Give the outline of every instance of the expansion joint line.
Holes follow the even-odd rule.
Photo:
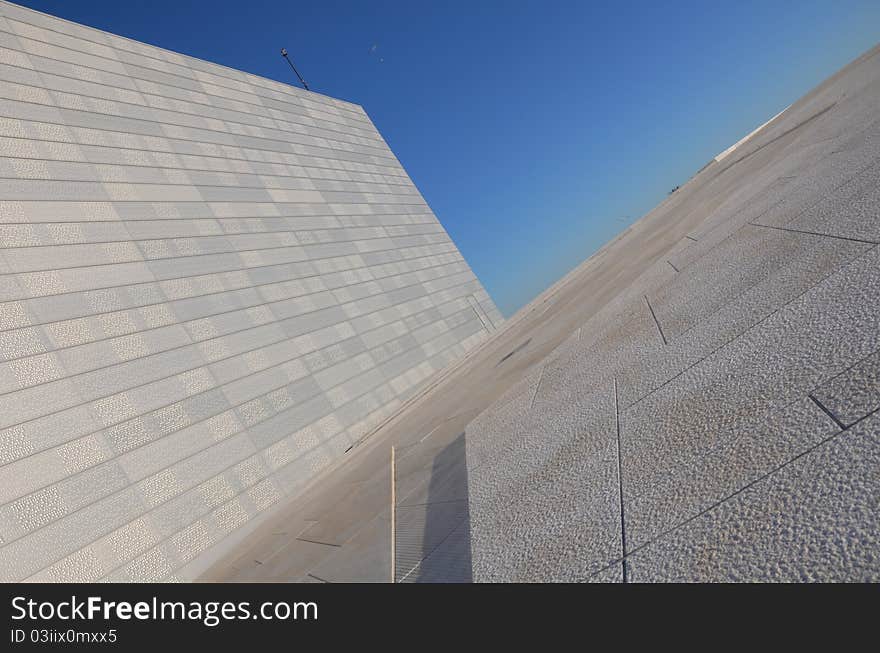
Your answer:
[[[650,313],[656,326],[660,336],[664,345],[668,345],[668,343],[664,333],[646,294],[644,298]]]
[[[809,399],[821,410],[844,432],[848,427],[827,407],[821,402],[812,394],[808,394]]]
[[[620,438],[620,418],[618,388],[616,378],[613,379],[616,434],[617,454],[617,471],[619,494],[620,522],[621,526],[622,566],[623,582],[628,583],[627,555],[625,525],[624,502],[622,479],[621,447]]]
[[[431,549],[428,553],[421,557],[419,561],[396,582],[400,583],[404,581],[442,546],[461,526],[469,518],[464,516],[449,532],[446,536]]]
[[[537,384],[536,385],[535,391],[530,402],[529,410],[531,410],[534,406],[534,404],[538,395],[543,378],[545,370],[547,365],[545,363],[542,367]]]
[[[805,230],[801,230],[788,227],[782,227],[751,222],[747,222],[751,226],[785,232],[795,233],[814,236],[873,245],[877,245],[878,241],[869,240],[837,235]]]
[[[328,584],[331,582],[315,575],[311,573],[307,573],[306,575],[317,581],[321,583]]]

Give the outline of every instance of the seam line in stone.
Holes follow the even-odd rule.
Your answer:
[[[616,436],[617,452],[617,470],[619,498],[621,536],[622,558],[621,557],[623,583],[628,583],[628,578],[626,540],[623,486],[622,475],[621,447],[620,434],[620,418],[618,396],[618,387],[616,377],[613,381],[615,413]]]
[[[667,340],[660,324],[656,316],[648,298],[645,294],[644,298],[651,315],[664,345],[668,345]]]

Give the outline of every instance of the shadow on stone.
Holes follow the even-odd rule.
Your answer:
[[[425,503],[420,506],[401,506],[400,511],[408,512],[407,528],[415,537],[409,540],[418,551],[413,551],[420,561],[408,570],[400,570],[399,581],[439,583],[443,582],[462,583],[472,582],[471,536],[468,503],[468,476],[465,440],[465,433],[461,433],[456,439],[438,453],[433,460]],[[419,525],[421,532],[417,534],[411,531],[419,530]],[[398,546],[404,543],[399,540]]]

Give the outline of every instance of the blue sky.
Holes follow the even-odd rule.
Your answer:
[[[362,104],[501,309],[508,316],[663,199],[670,187],[683,182],[713,157],[874,44],[880,33],[880,2],[869,0],[618,2],[593,3],[586,0],[436,1],[242,0],[121,2],[117,0],[18,0],[20,4],[166,48],[290,83],[295,80],[278,51],[285,46],[313,90]]]

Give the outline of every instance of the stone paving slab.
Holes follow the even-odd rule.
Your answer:
[[[648,351],[634,372],[620,379],[621,405],[629,407],[669,382],[770,316],[857,255],[867,250],[869,245],[800,234],[778,234],[784,239],[795,238],[796,247],[765,246],[761,249],[769,258],[793,251],[797,254],[769,267],[772,272],[759,277],[752,285],[745,284],[737,273],[733,279],[701,272],[704,280],[711,279],[710,288],[729,297],[728,302],[719,306],[715,312],[703,312],[704,318],[673,338],[668,346]],[[666,320],[667,314],[677,310],[684,320],[688,320],[688,314],[676,306],[668,307],[662,297],[658,301],[658,313]],[[685,277],[692,271],[688,267],[681,275]],[[717,300],[713,298],[708,302],[718,306]]]
[[[388,583],[390,578],[390,532],[389,511],[386,510],[357,531],[343,546],[337,547],[317,564],[310,569],[308,573],[327,582],[363,582]]]
[[[584,581],[622,553],[619,510],[616,445],[611,441],[600,450],[583,456],[575,442],[557,451],[556,456],[524,477],[516,490],[507,492],[509,503],[486,510],[481,509],[480,492],[472,490],[471,523],[474,580],[484,582]]]
[[[833,235],[847,236],[846,232],[838,234],[825,229],[836,223],[850,224],[850,229],[857,226],[851,224],[851,219],[843,213],[836,214],[832,222],[826,221],[830,213],[826,212],[825,227],[820,224],[821,207],[831,208],[831,197],[842,192],[835,204],[838,208],[845,206],[846,188],[858,188],[857,179],[872,168],[880,155],[880,133],[874,127],[869,131],[840,142],[836,149],[810,167],[802,170],[778,202],[754,218],[754,222],[771,226],[797,228],[797,222],[801,216],[816,210],[815,218],[806,218],[805,226],[819,227],[818,232]]]
[[[624,498],[628,547],[639,547],[739,491],[749,484],[806,451],[839,431],[839,427],[808,398],[804,398],[748,424],[738,424],[729,431],[714,435],[714,444],[707,447],[695,447],[663,465],[658,465],[649,479],[634,478],[630,486],[635,489]]]
[[[880,248],[875,248],[844,267],[790,304],[628,410],[621,416],[623,461],[628,473],[624,478],[625,495],[630,496],[638,492],[638,486],[651,483],[659,466],[682,451],[714,445],[721,433],[734,432],[745,416],[751,418],[767,413],[775,406],[785,405],[841,372],[880,346],[876,307],[880,304]]]
[[[876,162],[816,204],[786,223],[787,228],[826,234],[840,237],[858,239],[876,243],[880,242],[880,173],[880,162]]]
[[[656,315],[669,341],[674,340],[728,304],[737,300],[755,286],[761,283],[763,292],[773,292],[772,305],[779,306],[786,300],[776,288],[781,285],[783,292],[803,278],[807,284],[823,271],[829,272],[858,254],[866,251],[869,245],[802,234],[774,231],[746,225],[683,270],[674,280],[649,296]]]
[[[552,411],[543,411],[532,428],[505,447],[496,449],[476,467],[469,466],[469,487],[474,579],[490,581],[519,581],[536,580],[548,574],[555,580],[583,580],[621,554],[615,415],[612,388],[608,388],[580,406],[554,407]]]
[[[328,544],[341,545],[350,539],[364,524],[370,520],[370,512],[363,508],[384,500],[387,506],[390,493],[390,476],[386,475],[384,479],[376,478],[361,485],[347,497],[319,517],[316,522],[296,536],[300,539]],[[359,515],[359,518],[352,519],[352,515]]]
[[[880,504],[880,414],[876,414],[798,458],[724,502],[628,557],[628,568],[633,581],[738,582],[757,580],[793,582],[830,581],[880,582],[880,542],[877,526]]]

